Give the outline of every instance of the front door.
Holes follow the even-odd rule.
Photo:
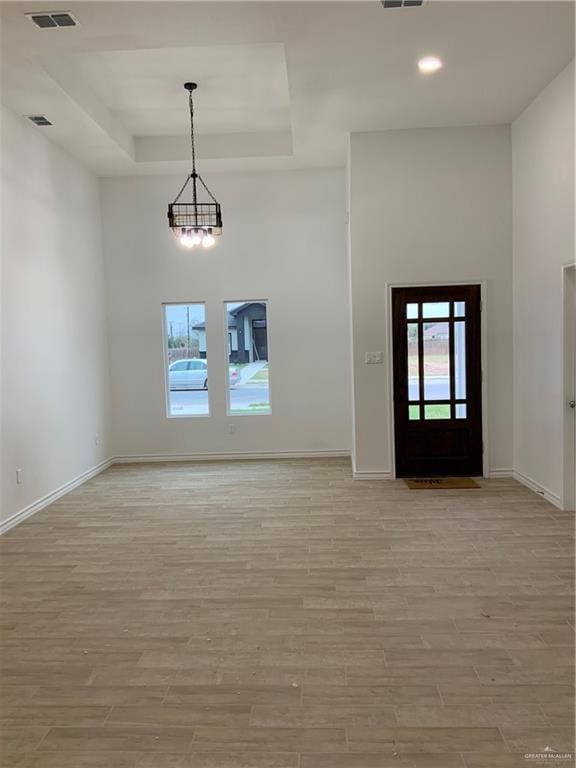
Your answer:
[[[393,337],[394,413],[396,476],[404,477],[482,475],[482,418],[480,285],[465,286],[396,288],[392,291]]]
[[[268,357],[267,348],[267,326],[266,319],[254,319],[252,322],[252,330],[254,359],[267,361]]]

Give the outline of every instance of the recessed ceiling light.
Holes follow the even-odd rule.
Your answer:
[[[421,58],[418,62],[418,67],[421,73],[425,74],[429,74],[434,73],[438,71],[442,68],[443,64],[439,58],[435,56],[428,56]]]

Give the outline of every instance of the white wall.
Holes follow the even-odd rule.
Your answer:
[[[175,241],[167,226],[166,210],[182,183],[182,178],[114,178],[101,181],[106,256],[112,381],[113,446],[115,455],[135,455],[323,451],[347,451],[350,447],[349,343],[344,175],[341,171],[304,172],[248,174],[216,174],[207,181],[223,205],[224,233],[211,251],[186,251]],[[199,301],[207,302],[207,336],[210,377],[211,418],[166,418],[165,410],[161,303]],[[226,338],[224,300],[268,299],[272,415],[227,417],[225,407]],[[235,434],[229,434],[229,424],[235,424]]]
[[[516,470],[524,477],[547,492],[550,498],[559,502],[562,492],[562,427],[566,414],[562,388],[562,266],[574,262],[574,61],[550,83],[515,121],[512,128],[513,160],[514,365],[514,462]]]
[[[512,356],[511,161],[510,130],[507,126],[408,130],[352,134],[349,155],[350,254],[354,388],[355,469],[359,473],[385,473],[391,470],[391,446],[392,427],[388,409],[390,358],[382,365],[365,365],[365,352],[387,350],[386,283],[415,283],[486,282],[487,344],[487,409],[490,470],[510,470],[512,463]]]
[[[2,390],[2,476],[1,521],[7,519],[108,458],[108,377],[98,181],[23,119],[4,109],[2,113]],[[16,469],[22,469],[22,485],[16,485]]]

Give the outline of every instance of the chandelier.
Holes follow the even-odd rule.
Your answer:
[[[197,87],[197,83],[189,82],[184,84],[184,88],[188,91],[191,133],[192,172],[188,175],[185,182],[175,199],[168,207],[168,214],[169,226],[182,245],[188,248],[192,248],[198,245],[209,248],[215,244],[215,236],[222,234],[222,226],[221,207],[196,169],[196,160],[194,126],[193,92]],[[180,202],[182,196],[191,181],[192,198],[190,202]],[[202,189],[209,200],[202,202],[199,197],[202,193]]]

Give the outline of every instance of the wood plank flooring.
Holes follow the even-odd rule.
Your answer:
[[[2,766],[25,768],[511,768],[544,764],[523,756],[549,747],[562,752],[573,751],[574,697],[574,515],[559,511],[512,480],[481,481],[481,489],[462,491],[409,491],[402,482],[353,482],[347,460],[316,460],[115,466],[14,529],[0,540]]]

